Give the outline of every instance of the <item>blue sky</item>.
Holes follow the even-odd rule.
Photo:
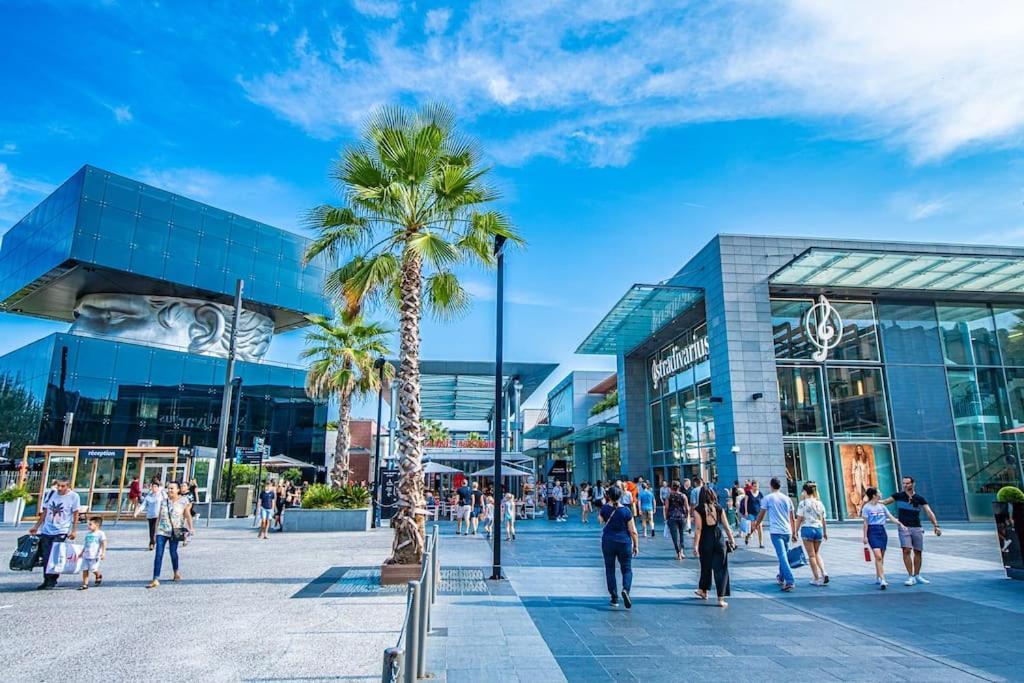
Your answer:
[[[86,162],[293,230],[303,211],[334,196],[325,171],[368,113],[379,104],[446,100],[457,109],[464,129],[482,141],[505,197],[502,203],[530,244],[508,258],[507,359],[561,362],[561,370],[612,368],[612,358],[573,356],[577,344],[630,285],[667,278],[716,232],[735,232],[1018,244],[1024,234],[1024,5],[992,1],[981,14],[968,3],[914,2],[823,3],[806,1],[729,3],[535,1],[454,3],[369,0],[323,3],[31,2],[5,1],[0,22],[0,231]],[[493,348],[493,277],[469,270],[464,281],[477,296],[473,311],[456,323],[424,325],[423,357],[489,359]],[[0,314],[0,353],[65,326]],[[294,362],[301,334],[275,338],[269,357]]]

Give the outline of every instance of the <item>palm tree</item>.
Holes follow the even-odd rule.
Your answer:
[[[421,460],[424,436],[421,424],[419,360],[420,324],[423,309],[444,319],[465,311],[470,299],[453,270],[463,263],[494,265],[493,243],[498,236],[516,244],[523,242],[502,213],[484,208],[499,195],[484,183],[489,169],[481,163],[477,146],[456,132],[454,114],[444,105],[429,105],[414,113],[400,107],[383,108],[369,118],[359,142],[344,149],[332,172],[344,200],[339,206],[321,205],[310,213],[307,224],[319,234],[305,252],[306,262],[323,253],[336,260],[343,251],[351,258],[326,278],[325,293],[341,300],[349,314],[359,312],[368,304],[383,304],[397,308],[399,319],[399,445],[401,476],[398,489],[398,511],[392,521],[395,533],[391,563],[419,563],[425,540],[425,503]]]
[[[311,361],[306,380],[306,391],[309,396],[316,399],[337,398],[339,406],[335,456],[330,478],[333,486],[347,485],[350,471],[350,417],[353,397],[361,397],[376,392],[380,384],[379,373],[373,366],[375,359],[389,353],[384,338],[393,332],[379,323],[364,321],[358,316],[348,319],[342,317],[337,324],[323,316],[311,315],[306,317],[317,327],[306,333],[307,348],[302,351],[301,357]],[[386,363],[384,367],[385,378],[390,379],[394,374],[394,367]]]

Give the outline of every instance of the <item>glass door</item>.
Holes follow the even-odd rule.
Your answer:
[[[42,480],[43,484],[40,488],[37,500],[41,502],[47,491],[53,487],[56,479],[64,479],[71,481],[75,463],[75,456],[71,454],[62,454],[58,455],[51,455],[48,460]]]
[[[99,512],[116,513],[118,509],[118,502],[121,491],[121,482],[123,463],[123,458],[96,458],[92,490],[90,498],[90,512]]]

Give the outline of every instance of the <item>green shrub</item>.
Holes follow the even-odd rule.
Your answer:
[[[618,405],[618,394],[616,389],[607,394],[604,398],[594,405],[589,411],[591,416],[596,415],[606,410]]]
[[[33,501],[33,497],[25,486],[20,485],[18,486],[12,487],[0,492],[0,503],[12,502],[20,498],[24,498],[26,506]]]
[[[256,486],[259,469],[258,465],[233,463],[231,469],[231,484],[232,488],[244,485],[252,485]],[[234,491],[228,492],[228,466],[225,464],[222,474],[221,484],[222,494],[222,499],[233,499],[234,495]],[[260,484],[256,489],[261,489],[263,484],[267,481],[271,474],[264,467],[260,480]]]
[[[364,488],[355,484],[334,488],[321,484],[313,484],[308,489],[302,499],[301,507],[305,509],[359,509],[368,507],[370,499],[370,493]]]
[[[996,498],[998,502],[1018,504],[1024,503],[1024,493],[1018,488],[1014,486],[1005,486],[998,491]]]
[[[297,467],[293,467],[286,470],[281,474],[281,478],[294,484],[299,484],[302,480],[302,471]]]

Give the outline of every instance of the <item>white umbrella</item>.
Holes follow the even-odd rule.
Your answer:
[[[502,476],[517,477],[529,476],[533,473],[510,466],[506,466],[502,468]],[[494,466],[489,467],[474,473],[470,476],[479,477],[487,477],[494,476]]]
[[[447,474],[456,473],[462,471],[455,468],[431,461],[425,464],[422,471],[426,474]]]

